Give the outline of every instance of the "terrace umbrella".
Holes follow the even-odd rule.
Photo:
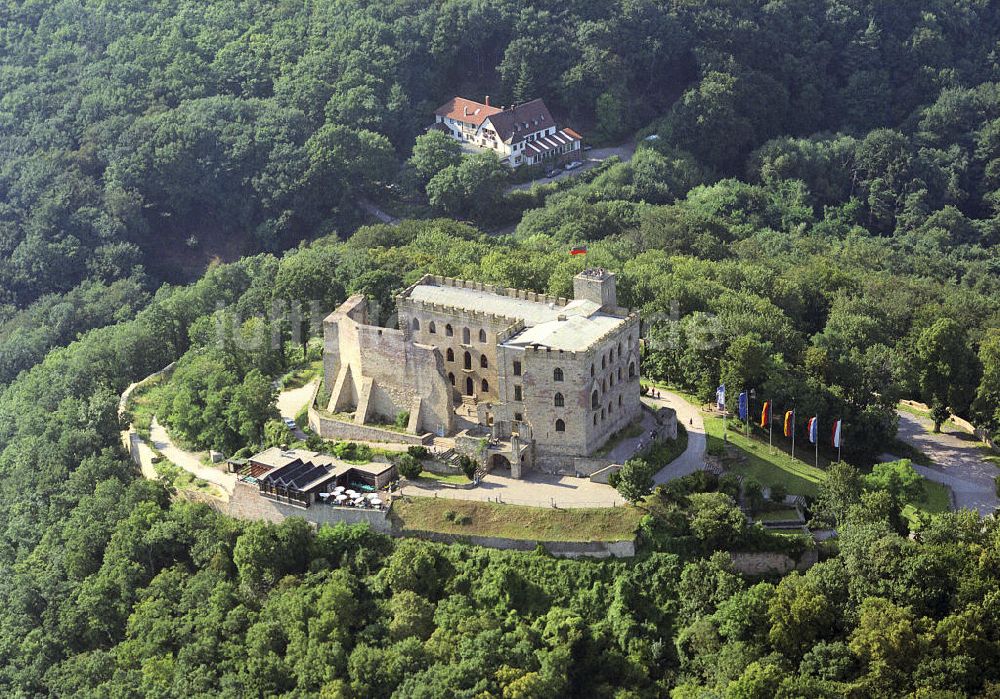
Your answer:
[[[374,506],[381,506],[382,502],[380,498],[376,497],[370,499],[370,503]]]
[[[339,503],[345,502],[348,498],[346,495],[342,494],[339,494],[335,495],[335,501]]]
[[[335,493],[339,494],[345,492],[346,488],[343,486],[336,486],[333,491]]]

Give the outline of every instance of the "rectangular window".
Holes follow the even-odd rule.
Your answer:
[[[516,377],[521,375],[521,361],[513,361],[513,373]]]
[[[522,401],[522,387],[519,385],[514,385],[514,400],[518,401]]]
[[[523,417],[522,413],[514,413],[514,420],[518,422],[522,422],[523,421]]]

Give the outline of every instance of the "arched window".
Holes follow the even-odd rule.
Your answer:
[[[474,395],[474,383],[472,377],[467,377],[466,382],[466,394],[470,396]]]
[[[411,326],[414,331],[415,329],[415,331],[420,329],[420,324],[418,319],[417,318],[413,318]]]
[[[617,346],[617,352],[619,359],[621,359],[622,351],[622,346],[620,342],[619,342]]]
[[[597,413],[595,412],[593,416],[593,423],[596,427],[597,423]]]
[[[488,360],[487,355],[483,354],[481,355],[480,356],[480,364],[481,368],[488,368]]]
[[[472,364],[471,355],[467,350],[464,354],[464,369],[472,369]]]
[[[471,340],[471,335],[469,327],[464,327],[462,333],[462,344],[470,344]]]
[[[603,422],[606,418],[605,410],[602,407],[601,412],[601,419]]]
[[[590,367],[590,375],[593,377],[595,374],[595,367],[593,363]]]
[[[617,376],[619,383],[622,379],[622,371],[620,366],[617,371]]]
[[[607,361],[607,357],[606,355],[602,357],[602,370],[606,368]]]
[[[428,331],[431,334],[436,334],[436,326],[434,321],[429,322]]]
[[[596,410],[599,406],[599,396],[597,390],[594,390],[592,394],[592,408]]]
[[[481,390],[484,394],[485,393],[489,391],[489,385],[488,380],[484,379],[481,382]]]
[[[614,386],[614,374],[612,373],[613,374],[609,374],[608,380],[609,388]]]
[[[447,348],[446,353],[446,357],[447,361],[451,362],[454,361],[454,353],[452,348]]]
[[[452,386],[456,386],[456,381],[454,373],[450,373],[449,372],[448,377]]]
[[[614,360],[615,354],[615,350],[613,347],[610,351],[610,361],[613,362]]]
[[[622,397],[620,394],[618,397],[618,404],[620,408],[622,405]]]
[[[563,394],[557,392],[554,397],[554,407],[564,407],[564,399]]]
[[[561,419],[557,419],[555,423],[555,432],[565,432],[565,422]]]
[[[487,339],[486,331],[484,329],[480,329],[479,332],[479,342],[482,343],[486,343]]]
[[[447,337],[452,337],[454,333],[451,324],[446,324],[445,329],[445,333]]]
[[[630,362],[629,366],[628,375],[628,376],[630,380],[634,378],[635,376],[635,366],[634,362]]]
[[[553,380],[557,382],[562,382],[564,379],[563,369],[559,368],[555,368],[553,372]]]

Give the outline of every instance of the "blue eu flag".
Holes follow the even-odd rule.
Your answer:
[[[748,416],[748,398],[746,392],[741,392],[738,397],[738,414],[740,420],[747,420]]]

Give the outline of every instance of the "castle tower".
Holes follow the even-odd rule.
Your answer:
[[[604,311],[613,311],[617,308],[616,283],[616,276],[613,272],[600,268],[590,268],[574,276],[574,295],[575,299],[589,300],[599,304]]]

